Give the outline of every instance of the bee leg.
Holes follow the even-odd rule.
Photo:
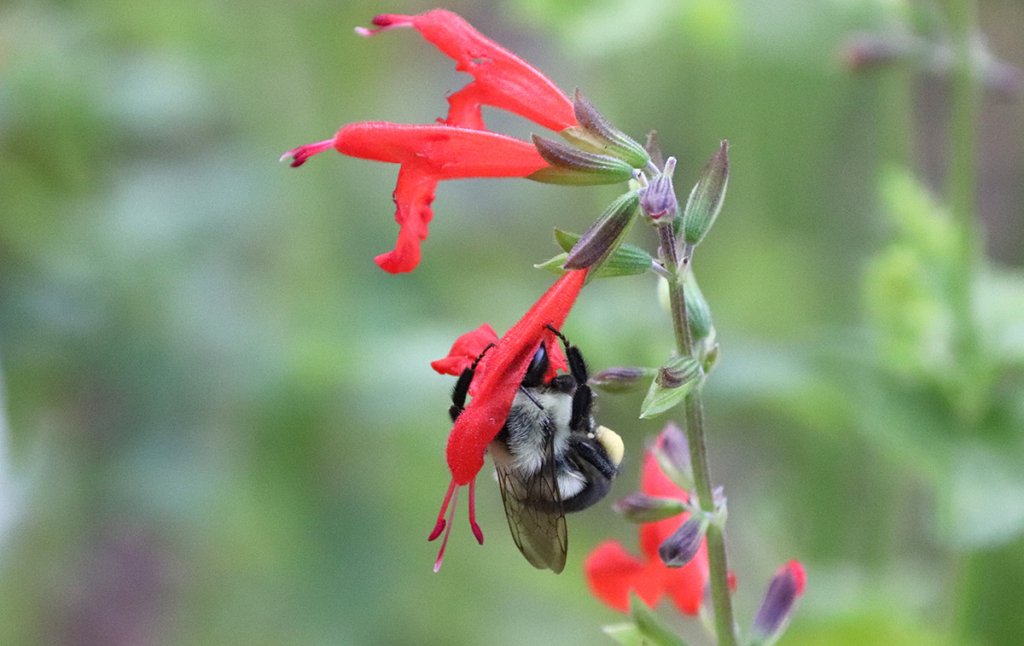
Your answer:
[[[618,470],[594,440],[586,439],[583,435],[575,434],[570,436],[571,452],[575,454],[573,467],[582,473],[587,474],[585,487],[571,497],[563,499],[563,508],[567,513],[580,511],[594,505],[605,497],[610,492],[613,479],[618,475]]]
[[[473,362],[470,367],[463,370],[458,379],[452,393],[452,404],[449,408],[449,414],[453,422],[456,420],[465,408],[469,387],[475,375],[475,371],[479,363],[488,350],[496,345],[495,343],[489,343]]]
[[[593,404],[593,392],[587,384],[589,378],[586,364],[581,353],[577,347],[570,344],[565,336],[548,323],[547,328],[561,340],[564,348],[571,375],[575,381],[576,387],[573,393],[572,410],[569,426],[571,430],[582,430],[590,417]]]

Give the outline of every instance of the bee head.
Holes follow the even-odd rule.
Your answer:
[[[521,384],[526,387],[534,387],[542,385],[549,369],[549,358],[544,344],[542,341],[529,366]]]

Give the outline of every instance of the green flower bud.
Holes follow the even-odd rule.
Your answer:
[[[627,163],[617,158],[582,150],[545,138],[533,135],[533,142],[539,153],[551,166],[543,168],[527,176],[528,179],[544,183],[575,185],[588,185],[611,184],[626,181],[633,177],[634,169]]]
[[[684,241],[689,245],[697,245],[704,237],[713,224],[721,208],[728,181],[728,164],[727,141],[723,140],[719,149],[710,159],[703,171],[700,179],[691,192],[684,210],[683,221]]]
[[[623,236],[634,218],[639,202],[638,193],[630,192],[619,197],[612,203],[591,227],[587,229],[569,252],[564,268],[572,270],[589,268],[610,255],[620,243]]]
[[[692,270],[686,272],[684,283],[684,298],[689,326],[694,341],[700,340],[708,336],[712,328],[712,321],[710,309],[700,289]]]
[[[577,88],[574,97],[574,110],[579,126],[563,129],[560,134],[574,144],[584,149],[600,154],[612,156],[627,162],[634,168],[642,168],[646,166],[650,158],[644,147],[612,125]]]
[[[683,513],[685,509],[682,501],[677,499],[657,497],[638,492],[629,495],[613,504],[612,509],[623,516],[627,521],[635,523],[647,523],[654,522],[677,516]]]
[[[589,278],[603,278],[643,274],[652,269],[654,260],[651,255],[639,247],[623,243],[617,246],[604,261],[591,268]],[[555,229],[555,241],[567,252],[572,250],[582,236],[557,229]]]
[[[680,403],[692,387],[702,376],[700,364],[691,357],[672,356],[659,370],[658,374],[652,383],[642,404],[640,418],[650,418],[661,414]]]

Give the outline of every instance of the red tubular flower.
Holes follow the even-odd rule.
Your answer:
[[[397,184],[393,197],[397,208],[395,218],[401,227],[395,250],[375,257],[376,264],[389,273],[411,272],[420,261],[420,241],[427,238],[437,183],[442,180],[481,177],[524,177],[548,165],[532,145],[517,139],[494,133],[440,125],[406,125],[381,122],[366,122],[346,125],[330,140],[300,147],[286,153],[282,159],[293,157],[292,167],[299,166],[310,156],[332,147],[349,156],[401,164]]]
[[[375,258],[378,266],[391,273],[410,272],[420,261],[420,241],[427,237],[436,185],[442,180],[476,177],[525,177],[548,165],[532,144],[486,131],[480,107],[487,104],[513,112],[557,131],[577,125],[571,100],[540,72],[477,32],[458,15],[441,9],[418,15],[381,15],[374,18],[375,30],[357,29],[358,34],[369,35],[394,27],[411,26],[458,63],[456,69],[471,74],[475,80],[449,97],[450,109],[447,119],[439,124],[416,126],[380,122],[358,123],[343,127],[332,139],[294,148],[281,158],[291,158],[293,168],[302,165],[309,157],[332,148],[346,155],[401,164],[394,199],[400,231],[395,250]]]
[[[510,111],[557,132],[577,124],[572,102],[554,83],[526,62],[482,35],[457,14],[439,9],[415,16],[386,14],[376,16],[371,22],[379,28],[374,30],[357,29],[358,33],[369,36],[394,27],[411,26],[444,53],[456,61],[456,70],[472,74],[475,80],[448,98],[450,108],[446,124],[477,129],[486,129],[481,114],[481,105],[488,105]]]
[[[699,611],[708,574],[706,542],[702,544],[696,556],[684,566],[671,569],[662,563],[658,553],[658,547],[690,517],[685,514],[655,522],[642,524],[640,530],[640,548],[644,558],[639,559],[630,554],[616,541],[608,541],[595,548],[586,558],[584,564],[585,576],[592,593],[609,606],[623,612],[629,612],[629,594],[632,589],[649,607],[654,607],[664,596],[668,596],[681,613],[695,616]],[[677,486],[660,470],[657,459],[649,450],[645,455],[641,483],[641,492],[652,496],[687,500],[687,493]]]
[[[434,570],[439,570],[450,531],[459,486],[469,485],[469,519],[474,536],[482,544],[483,534],[475,519],[474,497],[476,476],[484,464],[484,455],[488,445],[502,428],[530,363],[542,341],[549,348],[557,347],[557,340],[547,327],[561,328],[584,283],[586,270],[568,272],[556,282],[496,344],[477,367],[472,399],[455,422],[447,443],[446,456],[452,478],[435,526],[428,540],[434,540],[447,528]],[[446,360],[442,360],[443,368],[453,368],[465,357],[464,352],[479,347],[481,351],[490,341],[484,341],[493,331],[487,326],[461,337]],[[450,505],[451,509],[446,522],[445,514]]]

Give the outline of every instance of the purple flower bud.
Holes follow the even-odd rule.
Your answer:
[[[681,472],[692,472],[688,442],[685,433],[673,422],[668,422],[658,437],[657,449],[664,457],[670,467]]]
[[[632,391],[646,385],[646,381],[655,375],[656,371],[652,369],[639,367],[611,367],[601,371],[589,379],[589,385],[599,388],[606,392],[619,393]]]
[[[664,172],[654,177],[644,191],[640,201],[640,205],[646,215],[660,223],[669,222],[673,220],[678,212],[678,201],[675,194],[672,177],[675,165],[675,159],[670,157],[666,163]]]
[[[629,495],[613,504],[612,507],[614,511],[620,514],[628,521],[636,523],[650,523],[674,517],[684,513],[683,502],[677,499],[656,497],[637,492]]]
[[[660,545],[658,550],[659,556],[667,567],[682,567],[694,558],[702,543],[708,526],[708,521],[702,517],[691,517],[686,521]]]
[[[806,581],[805,571],[800,561],[792,560],[780,569],[770,583],[765,597],[752,625],[751,633],[756,644],[776,638],[785,628],[792,615],[798,598],[803,594]]]

